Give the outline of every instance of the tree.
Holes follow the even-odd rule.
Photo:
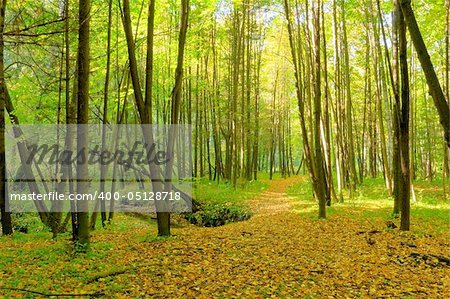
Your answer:
[[[87,126],[89,119],[89,83],[90,59],[89,55],[90,17],[90,13],[91,7],[90,0],[79,0],[79,19],[78,42],[77,67],[77,100],[77,152],[87,154],[88,136]],[[88,202],[80,199],[77,203],[77,217],[78,225],[76,242],[79,244],[81,250],[85,250],[89,245],[90,234],[89,233],[89,223]],[[77,194],[84,194],[88,193],[88,187],[86,180],[88,177],[88,166],[87,161],[83,161],[83,155],[77,155]]]
[[[110,79],[111,57],[111,44],[112,10],[112,0],[109,0],[108,7],[107,49],[106,68],[105,82],[104,86],[103,103],[103,108],[102,135],[101,139],[102,143],[102,153],[107,149],[106,140],[106,133],[108,121],[108,103],[109,89]],[[106,205],[104,200],[100,200],[102,201],[96,203],[96,208],[92,215],[91,222],[91,229],[95,229],[95,225],[98,213],[98,203],[101,207],[101,218],[102,226],[105,227],[106,217]],[[100,195],[105,191],[105,181],[107,169],[107,165],[101,162],[100,169]]]
[[[140,172],[115,161],[111,169],[98,167],[99,191],[122,192],[128,178],[137,178],[140,188],[153,187],[154,192],[170,190],[169,176],[185,179],[191,166],[194,170],[193,176],[228,183],[237,189],[260,176],[259,171],[267,171],[270,178],[285,177],[302,170],[310,176],[314,194],[320,205],[320,218],[324,215],[323,197],[326,203],[352,195],[366,177],[384,176],[387,191],[393,190],[395,215],[401,212],[403,177],[402,166],[410,169],[411,189],[415,178],[432,180],[442,175],[445,184],[449,166],[447,141],[443,141],[444,151],[436,149],[440,130],[439,117],[429,99],[427,84],[436,87],[437,78],[445,80],[442,93],[430,90],[444,121],[448,112],[449,74],[449,7],[430,3],[437,16],[416,15],[423,34],[432,41],[428,47],[430,57],[421,58],[424,65],[439,62],[434,70],[424,67],[424,76],[412,47],[421,37],[414,31],[409,1],[398,0],[392,24],[383,9],[391,6],[385,1],[321,1],[287,0],[281,2],[285,13],[269,13],[277,4],[256,0],[178,2],[149,0],[137,1],[121,0],[116,7],[113,0],[92,3],[90,19],[91,36],[89,72],[79,63],[82,53],[70,53],[78,44],[76,25],[86,23],[82,20],[73,21],[69,0],[60,0],[60,5],[48,7],[41,3],[22,6],[16,2],[9,1],[4,36],[4,75],[10,83],[11,99],[5,86],[5,108],[13,123],[18,152],[22,161],[28,156],[27,142],[18,125],[18,118],[24,123],[64,124],[71,124],[93,122],[105,124],[102,134],[102,150],[117,147],[119,141],[105,142],[108,136],[123,136],[130,142],[133,135],[109,128],[115,124],[193,124],[193,143],[180,143],[174,131],[163,148],[176,153],[176,160],[190,161],[183,165],[150,165]],[[35,201],[40,218],[56,235],[72,218],[74,239],[78,239],[82,208],[74,204],[63,222],[52,203],[51,209]],[[73,184],[72,165],[48,166],[61,180],[54,183],[26,182],[30,192],[40,193],[54,187],[57,192],[77,192],[78,186]],[[408,50],[413,55],[400,62],[398,22],[402,14],[413,38]],[[170,234],[170,215],[157,204],[158,234]],[[101,210],[102,224],[106,219],[104,202],[98,201],[89,223],[93,229]],[[76,131],[67,130],[66,140],[58,142],[66,150],[75,150]],[[22,167],[27,176],[39,178],[48,167],[38,169],[34,164]],[[157,136],[148,128],[142,128],[146,144]],[[407,154],[404,145],[407,138],[409,145],[410,165],[401,159]],[[143,172],[151,172],[152,182],[141,183]],[[409,100],[405,95],[406,75],[411,82]],[[409,115],[409,136],[405,135],[405,122]],[[114,200],[109,204],[111,221],[114,214]],[[87,103],[83,86],[89,85],[89,98]],[[113,183],[104,181],[112,171]],[[193,150],[190,158],[183,149]],[[392,32],[392,44],[387,40]],[[88,74],[90,84],[84,83]]]
[[[325,83],[324,90],[325,94],[324,99],[324,120],[323,124],[324,130],[324,135],[323,144],[325,156],[327,188],[327,205],[331,205],[331,197],[335,201],[337,201],[337,198],[334,187],[332,166],[331,143],[330,112],[329,110],[331,106],[330,101],[330,95],[328,79],[327,46],[325,30],[325,21],[324,4],[322,1],[321,13],[322,11],[322,31],[323,51],[324,73],[324,79]]]
[[[169,132],[167,150],[166,152],[172,155],[175,148],[175,144],[178,133],[178,129],[176,125],[179,123],[179,112],[181,103],[181,99],[183,75],[183,71],[184,51],[188,26],[189,10],[189,0],[182,0],[181,3],[180,29],[178,47],[177,65],[175,73],[175,83],[172,91],[171,114],[171,124],[172,126]],[[170,235],[170,212],[159,212],[158,224],[159,234],[162,235]],[[166,167],[165,178],[165,188],[167,192],[172,192],[172,187],[171,180],[173,169],[174,157],[164,166]]]
[[[122,17],[122,21],[126,37],[131,78],[134,91],[134,96],[139,115],[141,126],[143,133],[144,139],[147,144],[154,144],[153,129],[145,124],[150,124],[151,118],[150,114],[151,112],[151,92],[147,90],[147,96],[145,102],[142,93],[138,70],[138,66],[136,58],[135,43],[131,26],[131,18],[129,0],[123,0]],[[172,92],[171,120],[174,124],[178,123],[178,118],[179,112],[182,82],[182,75],[183,71],[182,66],[187,28],[189,3],[188,1],[182,1],[179,43],[178,50],[178,62],[175,77],[175,85]],[[158,235],[165,236],[170,236],[170,213],[161,210],[158,202],[156,203],[158,227]],[[153,192],[162,192],[164,188],[160,178],[161,170],[159,166],[154,163],[149,163],[150,172],[152,179]],[[173,151],[174,141],[169,133],[168,148],[168,152]],[[166,175],[171,174],[173,165],[169,163],[166,167]],[[147,38],[147,48],[152,47],[152,38]],[[152,61],[147,60],[147,71],[151,69]],[[152,34],[153,26],[149,25],[148,28],[151,31],[147,33]],[[146,86],[150,87],[149,77],[147,77]],[[154,5],[150,4],[149,9],[154,9]],[[149,160],[153,160],[152,155]],[[149,15],[153,15],[151,11]]]
[[[124,28],[127,44],[130,72],[132,84],[134,91],[134,96],[139,115],[142,130],[145,142],[148,144],[154,144],[152,128],[145,125],[150,123],[150,115],[149,106],[151,101],[145,103],[143,97],[139,79],[137,62],[135,52],[135,43],[131,26],[131,17],[130,13],[129,0],[123,0],[122,15],[122,21]],[[158,226],[158,235],[170,235],[170,220],[169,215],[165,213],[157,212]],[[161,183],[161,179],[156,179],[159,175],[161,171],[159,167],[154,163],[149,163],[150,173],[152,177],[152,186],[154,192],[160,192],[164,189]]]
[[[355,190],[358,183],[358,178],[356,173],[355,150],[355,146],[353,136],[353,126],[352,105],[350,73],[350,67],[349,50],[346,25],[345,3],[343,2],[341,3],[342,15],[342,24],[343,40],[344,62],[344,78],[345,94],[346,102],[345,100],[346,122],[346,131],[348,139],[346,145],[348,154],[347,163],[349,166],[350,176],[351,180],[350,185],[350,191]]]
[[[2,230],[3,235],[8,235],[12,234],[11,214],[7,210],[7,203],[8,201],[6,189],[6,166],[5,143],[5,118],[6,88],[4,70],[4,32],[5,22],[6,0],[1,0],[0,5],[0,207]]]
[[[374,19],[372,22],[373,34],[373,41],[372,45],[374,49],[373,62],[374,60],[374,74],[376,85],[376,95],[377,101],[376,105],[378,125],[378,129],[380,133],[379,140],[380,138],[380,148],[383,165],[383,172],[386,186],[389,195],[392,195],[392,184],[390,167],[388,158],[386,136],[384,126],[385,119],[383,111],[384,109],[384,103],[383,99],[388,99],[386,79],[385,65],[383,62],[382,50],[380,44],[380,26],[384,38],[384,30],[379,3],[377,1],[377,10],[380,23],[379,27]],[[372,15],[374,14],[371,5],[370,10]],[[389,115],[387,115],[389,119]]]
[[[399,46],[400,69],[401,81],[401,104],[398,108],[397,114],[399,115],[399,132],[400,136],[399,140],[401,176],[400,187],[401,215],[401,230],[408,231],[410,226],[410,177],[409,138],[409,111],[410,107],[409,98],[410,97],[409,90],[409,82],[407,54],[407,48],[406,27],[403,15],[400,16],[398,24]]]
[[[296,85],[296,92],[300,118],[300,122],[303,140],[303,145],[311,181],[313,186],[315,196],[319,204],[319,218],[326,218],[326,180],[324,170],[322,145],[320,139],[321,105],[321,82],[320,75],[321,69],[320,60],[320,4],[317,4],[314,14],[314,80],[314,97],[313,116],[314,122],[313,133],[314,137],[313,142],[309,142],[306,126],[306,122],[304,104],[304,100],[302,94],[299,69],[300,61],[297,55],[301,40],[297,40],[298,45],[295,44],[293,24],[291,17],[291,11],[289,1],[285,0],[284,5],[285,15],[287,22],[289,41],[294,69],[294,73]]]
[[[326,182],[324,170],[324,160],[321,141],[321,104],[321,74],[320,31],[321,33],[320,26],[320,1],[318,1],[314,14],[314,43],[315,47],[314,54],[315,61],[314,62],[315,71],[314,104],[314,135],[315,157],[315,169],[316,177],[312,179],[315,180],[317,185],[315,189],[316,198],[319,202],[319,218],[326,218]],[[353,168],[354,166],[354,160],[353,163]]]
[[[450,147],[450,109],[440,84],[432,63],[420,31],[413,11],[411,5],[411,0],[400,0],[401,8],[405,21],[420,62],[429,88],[429,91],[434,101],[434,104],[438,112],[441,124],[444,130],[445,138],[447,142],[447,146]]]
[[[392,78],[391,78],[394,95],[393,110],[393,153],[392,157],[393,161],[393,191],[394,201],[393,214],[396,215],[400,214],[401,202],[400,192],[401,184],[401,164],[400,143],[400,113],[399,113],[401,105],[400,100],[400,82],[399,59],[398,55],[399,49],[399,25],[401,14],[401,9],[397,0],[394,3],[393,26],[393,49]]]

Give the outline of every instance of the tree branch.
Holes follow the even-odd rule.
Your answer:
[[[0,287],[0,290],[4,290],[15,291],[24,292],[38,295],[46,297],[83,297],[87,296],[92,297],[100,297],[106,295],[103,293],[82,293],[78,294],[74,293],[61,294],[45,293],[37,291],[20,288],[19,288]]]

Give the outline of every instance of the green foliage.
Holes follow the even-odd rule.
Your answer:
[[[191,223],[199,226],[210,227],[214,227],[224,225],[231,222],[243,221],[248,219],[251,217],[251,213],[247,209],[237,206],[229,206],[218,204],[214,205],[204,205],[200,207],[200,210],[194,213],[190,213],[186,214],[186,219]]]
[[[203,203],[215,203],[241,205],[247,200],[253,197],[267,188],[268,184],[267,180],[265,179],[243,183],[235,188],[229,182],[221,182],[219,183],[210,181],[205,178],[200,178],[195,181],[193,193],[195,199]]]
[[[13,213],[11,219],[12,217],[12,223],[14,231],[22,233],[27,233],[32,232],[34,233],[42,231],[49,231],[49,228],[44,225],[40,220],[37,214],[38,213]]]
[[[232,222],[247,220],[251,217],[251,213],[247,206],[246,201],[263,191],[267,186],[266,181],[252,181],[234,188],[230,183],[223,183],[211,182],[205,179],[200,179],[195,182],[194,197],[199,204],[199,210],[192,213],[186,213],[185,218],[191,223],[200,226],[211,227],[220,226]]]
[[[308,181],[299,183],[293,185],[287,189],[287,194],[294,197],[298,198],[311,199],[313,198],[313,190],[312,185],[308,182],[310,181]]]
[[[74,253],[77,254],[87,253],[89,250],[89,244],[85,243],[75,242],[74,245]]]
[[[330,219],[336,216],[345,217],[351,219],[373,223],[377,221],[390,221],[399,222],[397,218],[392,219],[393,199],[389,197],[385,187],[383,178],[367,178],[359,188],[354,198],[345,198],[344,203],[332,203],[332,207],[327,207],[327,214]],[[450,216],[449,212],[450,206],[450,199],[444,200],[441,181],[432,182],[418,181],[414,183],[415,188],[416,202],[411,198],[411,222],[413,225],[412,231],[418,234],[445,234],[450,228]],[[311,185],[308,181],[305,180],[290,187],[287,191],[288,194],[298,200],[295,210],[305,217],[317,219],[317,205],[314,200]]]

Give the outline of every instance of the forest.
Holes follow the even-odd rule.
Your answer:
[[[0,298],[82,297],[89,298],[450,298],[450,0],[0,0]]]

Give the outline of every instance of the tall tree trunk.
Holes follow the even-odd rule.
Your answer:
[[[134,97],[138,112],[142,131],[145,143],[148,144],[154,144],[153,130],[151,126],[144,126],[150,123],[150,116],[149,111],[144,101],[140,84],[139,78],[137,61],[135,51],[135,43],[132,32],[129,0],[123,0],[122,17],[122,21],[126,38],[131,79],[134,92]],[[170,235],[170,219],[167,212],[157,212],[162,208],[159,202],[155,202],[158,220],[158,235]],[[161,177],[161,170],[159,166],[154,163],[149,163],[150,174],[152,179],[152,185],[154,193],[162,192],[164,188]],[[155,153],[151,152],[147,152],[150,154],[149,161],[153,160]]]
[[[445,94],[448,104],[450,100],[450,39],[450,0],[445,0],[446,15],[445,44]],[[446,199],[447,187],[446,189],[447,184],[447,180],[450,174],[450,150],[444,143],[444,158],[442,175],[443,177],[443,183],[444,199]]]
[[[400,61],[401,83],[401,110],[399,111],[400,117],[400,143],[401,177],[400,195],[401,199],[401,230],[408,231],[410,227],[410,171],[409,158],[410,160],[409,151],[409,84],[407,54],[407,48],[406,27],[404,17],[400,15],[399,22],[399,53]]]
[[[112,0],[109,0],[108,7],[108,17],[107,40],[107,46],[106,73],[104,86],[103,103],[103,109],[102,134],[101,138],[102,142],[102,153],[106,151],[107,147],[106,142],[106,132],[108,121],[108,106],[109,86],[110,76],[111,54],[111,38],[112,16]],[[105,163],[101,163],[100,168],[100,185],[99,191],[101,195],[105,191],[105,181],[107,169],[107,165]],[[105,227],[106,217],[106,205],[103,199],[100,202],[101,214],[101,218],[102,226]],[[91,230],[95,229],[96,221],[98,213],[96,210],[92,215],[91,222]]]
[[[322,9],[321,13],[322,19],[322,28],[323,50],[324,71],[325,91],[324,102],[325,100],[324,113],[324,121],[323,123],[325,128],[324,137],[324,148],[326,164],[327,188],[327,205],[331,205],[331,197],[335,201],[337,201],[337,197],[335,193],[334,186],[332,170],[331,143],[331,130],[329,108],[330,97],[329,96],[328,71],[327,54],[327,45],[325,31],[325,17],[323,8],[324,4],[322,2]]]
[[[90,8],[91,10],[90,0],[79,0],[79,23],[78,38],[79,42],[78,49],[77,67],[78,81],[78,90],[77,99],[78,97],[77,122],[78,126],[77,131],[77,153],[86,151],[88,143],[88,133],[87,126],[89,119],[89,69],[90,59],[89,54]],[[77,203],[78,235],[76,240],[80,246],[80,249],[85,250],[89,244],[89,225],[88,202],[80,199]],[[86,182],[88,178],[88,164],[83,160],[83,155],[77,155],[77,194],[85,194],[89,192]]]
[[[5,143],[5,118],[6,88],[4,70],[4,41],[3,37],[4,32],[5,22],[6,0],[1,0],[0,7],[0,212],[2,228],[2,235],[11,235],[13,231],[12,232],[11,214],[7,210],[8,199],[6,189],[6,166]]]
[[[62,39],[60,65],[59,69],[58,88],[57,125],[56,140],[58,151],[60,147],[60,139],[61,119],[62,102],[63,82],[64,58],[64,36]],[[51,212],[49,216],[51,226],[52,234],[52,238],[56,240],[62,218],[61,220],[61,209],[63,202],[61,201],[52,201],[51,204]],[[55,168],[55,177],[59,177],[61,169],[59,163],[56,163]],[[56,190],[59,185],[56,181],[54,187]]]
[[[445,138],[447,142],[447,145],[450,149],[450,110],[449,105],[446,100],[442,89],[432,63],[423,39],[420,31],[413,11],[411,5],[411,0],[399,0],[401,3],[401,7],[406,24],[423,70],[429,89],[429,91],[434,101],[434,104],[438,112],[441,124],[444,130]]]
[[[385,71],[385,65],[383,59],[383,54],[380,43],[380,26],[384,38],[384,30],[381,13],[381,9],[379,5],[379,0],[377,2],[377,14],[372,13],[372,15],[378,15],[380,21],[379,26],[377,26],[376,17],[373,21],[374,51],[375,73],[375,78],[377,89],[377,101],[378,124],[380,136],[380,147],[383,166],[383,172],[385,180],[385,184],[390,197],[392,194],[392,185],[391,172],[388,157],[384,123],[385,119],[384,113],[383,98],[386,102],[388,99]],[[387,114],[385,118],[389,118]]]
[[[259,106],[261,90],[260,83],[260,77],[262,61],[262,51],[258,51],[256,55],[256,61],[255,84],[255,94],[254,98],[255,112],[254,118],[255,124],[254,134],[253,153],[253,159],[252,157],[253,165],[253,179],[257,181],[258,169],[259,147],[259,139],[260,131],[259,133],[260,114],[260,110]],[[260,44],[255,45],[260,49],[263,42],[262,38]]]
[[[394,203],[393,214],[397,216],[400,212],[401,206],[400,190],[401,186],[401,167],[400,163],[401,158],[400,151],[400,113],[399,113],[401,104],[400,101],[400,81],[399,58],[399,28],[401,13],[398,0],[394,0],[393,24],[394,22],[393,31],[393,44],[392,82],[394,94],[393,113],[393,158],[393,189]]]
[[[276,144],[276,136],[277,130],[275,125],[276,113],[276,99],[278,95],[277,92],[279,74],[279,70],[277,67],[273,89],[273,94],[271,106],[271,123],[274,125],[271,127],[270,134],[270,142],[269,151],[270,149],[269,156],[269,179],[272,180],[273,178],[275,160]]]
[[[251,70],[251,59],[252,61],[251,44],[252,40],[251,38],[253,22],[252,21],[251,7],[248,8],[249,13],[247,25],[247,38],[246,53],[247,59],[246,68],[246,109],[245,130],[244,134],[246,138],[246,177],[247,181],[251,181],[252,177],[252,157],[251,155],[252,151],[251,142],[253,137],[251,135],[251,124],[250,120],[251,114],[251,109],[250,105],[251,101],[251,76],[250,78]]]
[[[153,55],[154,33],[155,6],[156,0],[149,0],[148,14],[147,35],[147,47],[146,66],[146,70],[145,93],[145,105],[149,115],[149,123],[152,123],[152,102],[153,80]]]
[[[316,181],[317,187],[315,191],[317,200],[319,201],[319,218],[326,218],[326,189],[323,154],[321,140],[321,91],[321,72],[320,43],[320,1],[318,1],[314,14],[314,47],[315,45],[314,56],[315,79],[314,86],[314,136],[315,158],[315,171],[317,175],[314,179]]]
[[[356,185],[358,184],[358,178],[356,172],[356,165],[354,149],[353,130],[352,102],[351,94],[350,77],[350,64],[348,44],[347,37],[346,20],[345,11],[345,3],[341,3],[342,15],[342,23],[344,55],[344,59],[345,71],[344,79],[346,91],[346,101],[345,105],[346,115],[346,126],[348,142],[347,144],[348,150],[348,160],[350,176],[350,197],[352,197],[352,191],[356,189]]]
[[[338,191],[339,201],[343,202],[344,171],[346,171],[344,167],[344,155],[343,140],[345,135],[344,133],[344,129],[341,124],[341,120],[343,117],[341,111],[341,93],[341,68],[339,38],[339,23],[337,11],[337,0],[333,0],[333,23],[334,55],[334,71],[335,79],[334,90],[335,112],[334,110],[335,118],[336,144],[335,151],[336,161],[337,185]]]
[[[77,121],[76,117],[78,107],[77,103],[78,85],[77,81],[78,75],[76,71],[75,73],[73,83],[73,88],[72,97],[70,93],[70,25],[69,10],[70,0],[66,0],[64,4],[65,18],[66,18],[64,26],[65,46],[65,60],[66,64],[65,69],[65,87],[66,91],[65,95],[66,115],[66,123],[70,129],[66,131],[65,149],[71,152],[73,148],[73,140],[75,139],[76,129],[74,126]],[[77,238],[78,232],[78,223],[76,209],[76,203],[72,201],[70,203],[70,210],[72,229],[72,239],[74,242]],[[75,193],[75,188],[73,180],[73,167],[71,163],[64,165],[64,177],[68,183],[68,189],[71,194]],[[63,191],[63,181],[60,186]]]
[[[287,22],[289,41],[294,68],[294,72],[296,87],[296,93],[300,119],[300,123],[303,143],[304,155],[305,155],[307,168],[315,191],[317,187],[315,169],[314,164],[313,157],[306,127],[305,106],[304,99],[301,86],[300,73],[300,61],[297,56],[297,51],[298,49],[300,54],[302,52],[296,47],[294,35],[293,23],[291,19],[291,13],[289,4],[289,0],[284,0],[284,6],[285,14]],[[299,41],[299,48],[300,46],[300,39]]]
[[[168,143],[166,152],[172,154],[174,150],[176,135],[177,137],[177,130],[176,126],[179,122],[179,113],[181,101],[183,74],[183,66],[185,45],[188,26],[189,6],[189,0],[182,0],[181,3],[180,28],[178,47],[177,65],[175,73],[175,83],[172,91],[171,114],[171,123],[172,127],[169,132]],[[163,236],[170,236],[170,212],[157,212],[158,228],[158,235]],[[167,192],[173,191],[171,181],[173,165],[173,158],[167,162],[166,168],[165,179],[166,179],[165,186]]]

